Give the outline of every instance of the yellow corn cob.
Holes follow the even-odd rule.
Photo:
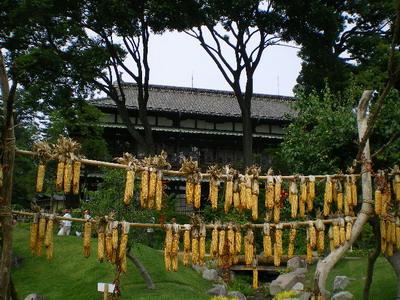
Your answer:
[[[47,260],[51,260],[53,256],[53,220],[51,217],[47,222],[46,228],[45,239],[44,243],[46,248],[46,258]]]
[[[71,191],[72,173],[72,163],[66,163],[64,166],[64,192],[65,194],[69,194]]]
[[[199,207],[200,209],[201,195],[201,183],[196,183],[194,187],[194,207],[198,209]]]
[[[312,263],[312,248],[310,243],[308,241],[307,244],[307,263],[310,264]]]
[[[53,242],[47,247],[46,248],[46,258],[47,260],[51,260],[53,257]]]
[[[151,169],[149,174],[149,178],[148,197],[148,208],[151,209],[154,207],[155,200],[156,186],[157,179],[157,175],[154,169]]]
[[[252,261],[253,261],[254,247],[253,242],[254,244],[254,235],[252,231],[250,230],[249,229],[245,237],[245,262],[247,266],[251,265]]]
[[[323,209],[323,214],[324,216],[328,216],[330,212],[330,205],[325,199]]]
[[[280,257],[277,243],[275,241],[274,246],[274,266],[280,266],[281,261]]]
[[[258,195],[254,194],[251,195],[252,199],[252,218],[255,222],[258,218]]]
[[[146,208],[148,204],[149,186],[149,171],[146,169],[142,171],[141,176],[141,187],[140,200],[141,206],[142,208]]]
[[[113,251],[112,244],[112,237],[111,233],[107,233],[105,237],[105,241],[106,255],[107,260],[110,261],[112,260]]]
[[[218,248],[218,252],[219,256],[221,256],[225,254],[225,239],[226,233],[223,229],[219,231],[219,235]]]
[[[39,223],[38,234],[36,246],[36,255],[38,256],[42,256],[42,246],[44,241],[46,225],[46,220],[43,216],[41,219],[40,217]]]
[[[337,193],[336,195],[337,203],[337,207],[339,211],[342,211],[343,209],[343,190],[341,182],[338,179],[335,184],[335,189]]]
[[[351,195],[352,200],[352,204],[354,207],[357,206],[358,198],[357,191],[356,178],[353,174],[351,177],[352,177],[351,189],[352,197]]]
[[[290,228],[289,239],[288,254],[288,258],[292,258],[294,253],[294,246],[296,234],[296,226],[295,228],[294,226]]]
[[[396,228],[396,246],[399,251],[400,249],[400,226],[399,226],[397,221]]]
[[[384,253],[386,252],[387,247],[387,243],[386,238],[385,240],[382,236],[381,239],[381,252]]]
[[[240,197],[240,206],[243,208],[247,208],[247,198],[246,187],[245,178],[244,176],[240,174],[240,183],[239,187]]]
[[[381,215],[384,219],[387,215],[388,199],[388,195],[385,191],[382,195],[381,213]]]
[[[352,205],[352,199],[351,186],[351,182],[350,184],[348,177],[347,180],[345,184],[345,191],[344,208],[344,212],[347,217],[350,213],[350,208]]]
[[[346,241],[346,231],[344,226],[340,226],[340,244],[343,245]]]
[[[178,265],[179,259],[178,255],[174,255],[172,256],[171,257],[171,261],[172,269],[174,272],[178,271]]]
[[[312,211],[313,207],[313,201],[315,197],[315,177],[313,176],[309,176],[308,186],[307,191],[308,189],[307,198],[307,209],[309,212]]]
[[[316,230],[312,221],[310,221],[308,229],[309,235],[309,243],[311,248],[314,249],[316,247],[317,243],[317,241]]]
[[[184,244],[183,261],[183,265],[186,266],[187,266],[189,262],[190,244],[190,230],[188,229],[187,228],[184,232],[184,240],[183,242]]]
[[[104,259],[104,252],[105,236],[104,232],[100,232],[98,233],[97,250],[98,259],[101,263]]]
[[[236,254],[240,254],[241,253],[242,243],[242,237],[240,229],[236,229],[238,230],[235,233],[235,246]]]
[[[384,220],[381,220],[380,223],[380,227],[381,237],[386,240],[386,225]]]
[[[189,262],[190,250],[188,249],[189,250],[184,250],[183,255],[183,259],[182,257],[183,263],[183,265],[186,266],[190,263]]]
[[[227,239],[229,247],[229,252],[230,256],[233,256],[235,253],[235,233],[232,227],[230,226],[227,232]]]
[[[253,289],[258,289],[258,271],[257,269],[253,269]]]
[[[211,178],[209,182],[209,197],[208,197],[211,203],[211,207],[214,212],[217,208],[217,203],[215,195],[214,183],[215,179]]]
[[[125,256],[120,260],[120,264],[121,270],[122,272],[126,273],[127,269],[127,265],[126,256]]]
[[[274,207],[273,216],[274,214],[274,223],[279,223],[280,221],[280,213],[281,209],[279,205],[280,204],[276,204]]]
[[[275,241],[277,245],[278,254],[281,256],[282,254],[283,256],[283,251],[282,234],[282,226],[283,225],[279,224],[276,226],[275,233]]]
[[[30,230],[30,247],[33,255],[36,251],[36,247],[38,232],[38,223],[34,221],[31,223]]]
[[[166,271],[169,272],[171,269],[171,259],[170,254],[165,247],[164,252],[164,262]]]
[[[264,235],[263,237],[264,255],[265,257],[269,257],[272,256],[272,245],[271,236],[269,235]]]
[[[229,210],[231,205],[232,205],[233,199],[233,181],[228,181],[226,182],[225,197],[225,202],[224,209],[225,213],[228,213]]]
[[[319,254],[322,254],[324,250],[325,244],[325,226],[322,221],[321,219],[317,219],[315,225],[317,232],[317,250]]]
[[[252,176],[246,174],[245,176],[246,182],[245,180],[246,192],[246,209],[252,209]]]
[[[392,234],[391,230],[392,228],[390,224],[392,223],[390,221],[386,221],[385,223],[386,231],[386,241],[389,243],[393,242],[392,241]]]
[[[333,242],[334,248],[336,248],[340,246],[340,230],[338,225],[337,224],[333,224]]]
[[[304,178],[305,177],[301,177],[300,193],[299,206],[299,211],[300,217],[304,218],[305,216],[305,208],[307,200],[307,185]]]
[[[131,201],[132,197],[133,197],[134,183],[135,172],[132,170],[128,170],[126,173],[126,180],[124,198],[124,202],[127,206]]]
[[[387,254],[389,257],[393,256],[393,244],[391,243],[387,243]]]
[[[73,194],[78,196],[79,192],[80,172],[81,168],[81,162],[77,161],[74,161],[73,168]]]
[[[345,217],[347,218],[345,219],[347,223],[346,224],[346,239],[347,241],[350,240],[351,236],[352,228],[352,220],[353,219]]]
[[[297,184],[293,181],[292,180],[289,190],[289,199],[291,206],[291,216],[292,218],[296,218],[297,217],[298,205]]]
[[[173,238],[172,235],[172,231],[171,227],[167,227],[166,229],[165,244],[165,248],[167,253],[171,253],[172,249],[172,242]]]
[[[199,241],[199,264],[200,266],[204,265],[205,251],[206,253],[205,241],[206,237],[204,236],[200,236]]]
[[[162,180],[157,179],[156,190],[156,210],[159,211],[161,210],[162,206],[162,201],[163,189],[163,185]]]
[[[194,183],[190,181],[190,178],[188,178],[186,184],[186,200],[187,204],[193,204],[194,185]]]
[[[398,174],[397,173],[394,177],[393,182],[393,189],[396,197],[396,201],[400,201],[400,175]]]
[[[119,251],[118,256],[119,260],[123,260],[126,255],[127,244],[128,240],[128,234],[122,234],[119,247]]]
[[[43,188],[44,177],[45,173],[45,165],[41,164],[39,164],[38,168],[37,177],[36,188],[36,192],[41,193]]]
[[[59,161],[57,167],[56,184],[56,190],[58,191],[62,191],[63,184],[64,172],[64,162]]]
[[[336,187],[337,180],[335,179],[336,180],[332,180],[332,198],[333,202],[337,202],[337,193],[338,195]]]
[[[378,216],[379,215],[381,214],[382,204],[382,194],[381,190],[377,189],[375,191],[375,212]]]
[[[265,206],[270,209],[273,208],[274,204],[275,193],[275,189],[272,176],[268,176],[267,182],[266,185],[265,202]]]
[[[91,222],[85,222],[84,227],[83,243],[84,253],[84,257],[88,258],[90,255],[90,248],[91,230]]]
[[[395,222],[391,222],[390,224],[391,228],[391,232],[392,238],[391,236],[391,241],[394,245],[396,242],[396,224]]]
[[[281,188],[282,180],[281,176],[276,176],[275,178],[274,195],[274,200],[275,204],[280,204],[281,198]]]
[[[198,264],[199,252],[199,242],[197,238],[192,238],[192,264]]]
[[[235,192],[233,193],[233,197],[234,209],[235,207],[238,211],[241,205],[240,198],[240,194],[239,192]]]
[[[177,232],[173,234],[172,249],[171,258],[172,270],[176,272],[178,269],[178,264],[179,258],[178,260],[179,246],[179,232]],[[200,240],[201,242],[201,237]],[[203,259],[204,260],[204,256]],[[204,261],[203,262],[204,265]],[[201,247],[200,248],[201,250]],[[201,252],[200,253],[201,255]]]
[[[212,237],[210,249],[210,258],[213,259],[215,258],[218,253],[218,231],[216,227],[215,226],[212,232]]]
[[[324,202],[325,202],[329,204],[331,203],[333,199],[332,200],[333,192],[333,185],[330,176],[327,176],[327,179],[325,187]]]
[[[112,231],[112,247],[113,249],[117,249],[118,247],[118,228],[113,228]]]

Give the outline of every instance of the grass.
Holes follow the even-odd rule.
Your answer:
[[[363,257],[362,258],[352,259],[342,259],[329,274],[326,286],[329,291],[332,291],[334,278],[339,275],[343,275],[348,277],[350,281],[349,285],[345,289],[353,294],[355,299],[362,299],[363,290],[365,281],[367,266],[367,258]],[[397,285],[396,280],[396,276],[392,267],[384,257],[380,256],[377,260],[374,266],[374,272],[372,284],[370,290],[370,299],[395,299]],[[312,288],[312,285],[316,264],[308,267],[307,277],[306,288]]]
[[[29,247],[29,229],[27,224],[20,224],[15,228],[13,246],[16,253],[24,257],[22,266],[12,271],[12,275],[18,294],[22,299],[31,293],[38,293],[43,295],[48,299],[102,299],[101,293],[97,292],[97,282],[113,282],[116,268],[107,262],[99,263],[96,258],[96,239],[92,239],[91,248],[92,255],[87,259],[83,257],[82,239],[75,236],[54,236],[54,260],[48,261],[43,257],[38,257],[31,255]],[[166,299],[211,299],[205,292],[212,284],[205,280],[190,267],[185,267],[180,264],[178,272],[165,272],[162,252],[147,247],[138,243],[132,250],[148,270],[156,286],[156,290],[151,291],[146,289],[146,285],[133,264],[128,260],[127,273],[122,275],[120,287],[123,295],[118,299]]]

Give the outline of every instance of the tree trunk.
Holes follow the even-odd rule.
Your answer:
[[[386,258],[389,262],[393,268],[395,272],[397,279],[397,294],[395,299],[398,300],[400,300],[400,251],[395,251],[392,256],[388,257],[390,256],[385,255]]]
[[[155,286],[153,281],[146,269],[137,257],[129,250],[127,254],[127,257],[134,263],[138,270],[139,270],[140,274],[146,283],[148,289],[151,290],[155,290]]]
[[[315,274],[314,281],[315,292],[322,295],[325,299],[327,295],[325,287],[328,274],[335,265],[344,255],[360,234],[364,225],[365,225],[373,211],[372,188],[371,174],[366,170],[366,166],[362,164],[362,204],[361,209],[353,226],[350,240],[343,245],[334,250],[325,258],[318,262]],[[367,111],[370,98],[371,100],[372,91],[364,91],[360,100],[358,107],[358,112],[357,116],[359,140],[361,140],[368,126],[368,116]],[[363,151],[364,157],[368,162],[370,159],[370,153],[369,140],[365,146]]]
[[[244,167],[248,167],[252,165],[253,160],[252,137],[253,130],[252,126],[251,113],[251,99],[252,95],[242,95],[239,83],[237,83],[234,90],[236,98],[238,102],[241,112],[243,126],[242,130],[243,136],[242,140],[243,142],[243,151]]]
[[[11,208],[12,180],[15,151],[15,143],[13,117],[13,102],[14,92],[11,96],[6,70],[2,53],[0,47],[0,81],[3,99],[4,115],[4,129],[2,137],[3,155],[2,165],[3,169],[3,185],[0,190],[0,194],[3,199],[2,203],[0,203],[0,220],[2,239],[1,257],[0,266],[0,300],[7,299],[9,288],[11,269],[12,241],[12,219]]]
[[[373,230],[376,238],[376,248],[374,252],[369,254],[368,259],[367,275],[366,278],[363,293],[363,300],[368,300],[369,298],[370,287],[372,282],[373,277],[374,265],[381,251],[381,239],[379,226],[379,222],[374,222],[373,226]]]

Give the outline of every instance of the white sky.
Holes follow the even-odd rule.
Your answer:
[[[217,68],[214,63],[195,39],[183,33],[171,32],[166,32],[161,35],[152,35],[150,39],[149,52],[149,58],[151,71],[150,76],[150,83],[155,84],[188,87],[192,87],[192,75],[193,77],[193,87],[198,88],[225,90],[231,90],[220,72]],[[261,61],[254,76],[254,93],[260,93],[293,96],[292,90],[296,83],[296,79],[299,73],[301,66],[301,60],[297,55],[298,49],[279,46],[272,46],[265,50]]]

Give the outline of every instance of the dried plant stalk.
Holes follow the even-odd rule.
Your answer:
[[[64,192],[65,194],[69,194],[71,191],[71,185],[73,176],[72,171],[72,162],[67,162],[64,166]]]
[[[57,166],[56,185],[56,190],[58,191],[62,191],[63,186],[64,172],[64,162],[60,161],[59,161]]]
[[[151,209],[154,207],[155,201],[156,188],[157,178],[157,174],[155,170],[155,169],[152,168],[151,167],[149,177],[150,175],[149,182],[148,203],[148,208]]]
[[[134,188],[134,182],[135,172],[132,170],[128,170],[126,173],[126,180],[124,196],[124,202],[127,206],[131,201],[133,196]]]
[[[142,208],[146,208],[148,205],[149,186],[149,172],[147,168],[146,168],[142,171],[141,176],[141,187],[140,200],[141,206]]]
[[[79,193],[80,175],[81,167],[81,162],[77,161],[74,161],[73,166],[73,183],[72,181],[73,187],[73,193],[74,195],[78,195]]]
[[[90,255],[90,249],[91,233],[91,229],[92,225],[90,221],[86,221],[84,225],[83,245],[84,253],[84,257],[88,258]]]
[[[43,185],[45,172],[45,165],[43,164],[39,164],[38,169],[37,175],[36,188],[36,192],[41,193],[43,189]]]

